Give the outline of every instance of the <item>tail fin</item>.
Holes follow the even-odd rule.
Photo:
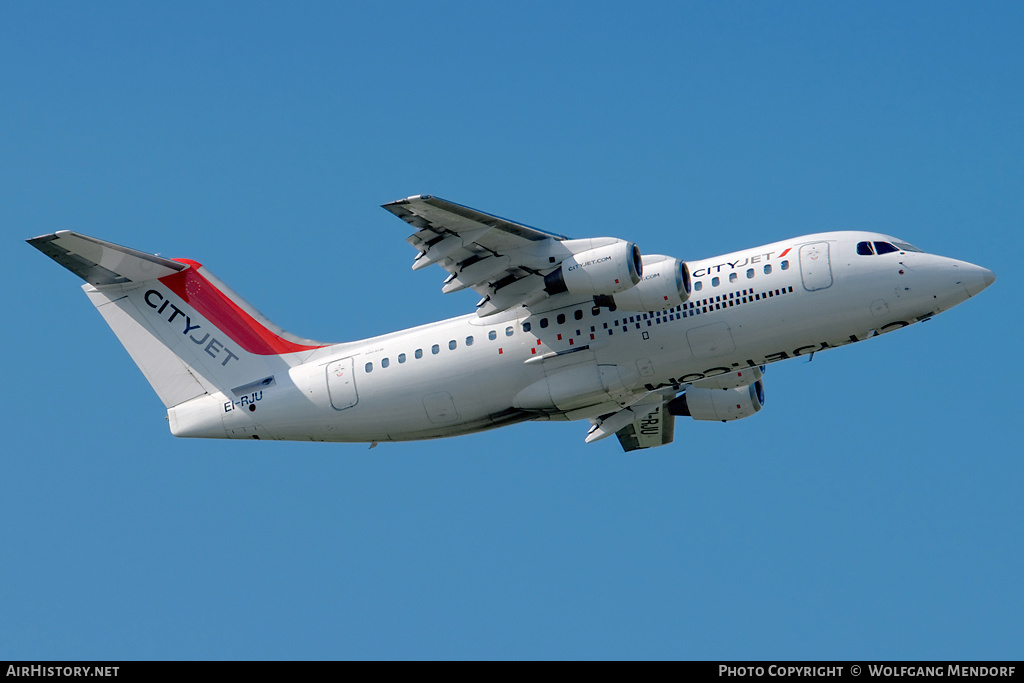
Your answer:
[[[88,282],[82,288],[134,360],[167,408],[209,393],[228,393],[270,380],[274,374],[304,361],[323,344],[293,336],[272,324],[195,261],[166,259],[65,230],[27,240],[30,244]]]

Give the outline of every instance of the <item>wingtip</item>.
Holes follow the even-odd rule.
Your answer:
[[[51,233],[30,238],[25,240],[28,244],[38,249],[42,249],[42,245],[57,239],[58,235],[54,233]]]
[[[417,200],[430,199],[432,195],[415,195],[382,204],[382,208],[386,208],[392,206],[398,206],[410,203]]]
[[[34,246],[36,246],[50,242],[62,237],[76,234],[72,231],[68,230],[59,230],[54,233],[46,234],[27,239],[26,242]]]

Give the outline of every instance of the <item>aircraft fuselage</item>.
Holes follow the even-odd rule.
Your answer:
[[[916,251],[858,255],[856,246],[863,242],[896,242],[889,236],[860,232],[836,232],[810,235],[689,263],[694,288],[685,304],[656,313],[596,308],[589,302],[528,314],[522,306],[484,318],[472,314],[364,340],[319,348],[301,363],[273,373],[273,382],[202,397],[169,410],[172,431],[180,436],[367,442],[425,439],[469,433],[530,419],[586,419],[613,412],[633,398],[661,389],[677,391],[695,382],[850,344],[918,322],[958,304],[985,288],[995,278],[989,271],[969,263]]]

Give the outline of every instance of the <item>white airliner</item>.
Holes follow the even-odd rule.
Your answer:
[[[528,420],[589,420],[588,443],[615,434],[626,451],[671,443],[675,416],[726,421],[753,416],[764,404],[762,375],[765,364],[843,346],[925,320],[978,294],[996,279],[991,270],[927,253],[901,240],[869,232],[832,232],[809,235],[699,261],[641,254],[635,244],[616,238],[570,239],[430,196],[413,196],[383,206],[415,229],[407,241],[418,250],[413,270],[437,263],[449,273],[442,292],[472,288],[482,296],[475,313],[363,340],[329,344],[296,337],[273,325],[194,260],[163,258],[66,231],[30,239],[29,243],[88,282],[82,288],[138,365],[166,407],[172,435],[188,437],[367,442],[418,440],[466,434]]]

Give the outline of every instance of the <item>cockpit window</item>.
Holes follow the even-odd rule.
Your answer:
[[[862,241],[857,244],[857,253],[860,255],[868,255],[893,253],[898,251],[923,253],[921,249],[904,242],[893,242],[893,243],[878,241],[874,242]]]

